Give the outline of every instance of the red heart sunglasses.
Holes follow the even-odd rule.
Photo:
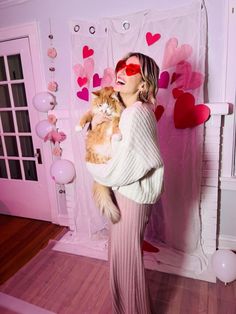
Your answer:
[[[139,73],[141,74],[141,68],[139,64],[135,64],[129,63],[131,64],[126,64],[126,62],[125,60],[122,60],[118,61],[118,62],[116,66],[115,71],[117,73],[123,69],[125,69],[125,71],[127,75],[127,76],[131,76],[135,75]]]

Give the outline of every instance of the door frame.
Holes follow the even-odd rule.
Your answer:
[[[29,45],[32,58],[31,57],[32,64],[33,76],[35,87],[36,92],[47,91],[44,72],[43,69],[43,63],[41,53],[41,49],[39,31],[38,24],[35,22],[31,22],[29,23],[21,24],[8,27],[0,28],[0,40],[1,42],[9,40],[18,39],[23,37],[27,37],[29,41]],[[53,157],[51,151],[51,147],[45,143],[42,151],[45,169],[46,173],[47,185],[48,194],[51,212],[51,222],[53,223],[60,224],[59,217],[58,203],[55,185],[50,175],[50,167],[53,161]],[[45,118],[42,113],[39,113],[39,117]]]

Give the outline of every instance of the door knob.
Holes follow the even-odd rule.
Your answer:
[[[34,156],[37,158],[38,164],[42,164],[41,150],[38,148],[37,147],[36,152]]]

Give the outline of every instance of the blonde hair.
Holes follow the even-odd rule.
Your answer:
[[[154,105],[155,105],[156,101],[156,96],[158,89],[159,68],[156,62],[150,57],[141,53],[137,52],[129,52],[122,60],[126,61],[129,58],[133,56],[137,57],[139,60],[141,68],[141,72],[142,78],[145,84],[145,91],[139,93],[139,100],[146,103],[150,103]]]

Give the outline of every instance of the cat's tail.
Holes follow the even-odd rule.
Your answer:
[[[98,207],[101,213],[101,214],[105,215],[108,219],[110,219],[113,224],[118,222],[121,218],[120,211],[116,205],[114,203],[112,199],[111,192],[110,188],[102,185],[96,182],[94,182],[93,191],[93,195],[96,206]]]

